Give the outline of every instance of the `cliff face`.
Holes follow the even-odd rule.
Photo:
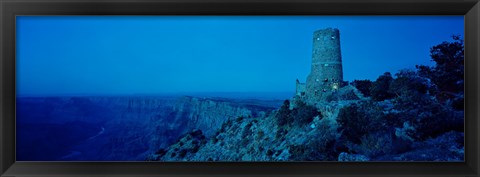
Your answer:
[[[59,97],[57,98],[18,98],[17,122],[21,125],[18,131],[23,133],[17,138],[24,143],[20,149],[20,153],[25,152],[26,156],[22,156],[21,160],[145,160],[145,155],[155,151],[159,148],[167,147],[179,138],[183,134],[194,129],[200,129],[209,137],[227,120],[241,116],[249,117],[253,114],[257,115],[274,109],[269,102],[265,106],[245,104],[245,102],[236,100],[204,99],[192,97]],[[88,126],[87,132],[81,132],[82,128],[78,127],[73,131],[68,131],[64,129],[54,132],[51,126],[64,127],[69,127],[73,124],[84,124]],[[66,139],[73,136],[80,137],[74,142],[55,142],[58,138],[52,139],[51,134],[64,137],[57,140]],[[53,152],[48,156],[34,158],[35,154],[40,154],[46,151]],[[42,146],[41,144],[66,144],[61,146]],[[33,136],[44,141],[31,141]],[[37,127],[35,130],[21,127]],[[33,150],[27,147],[34,147]]]
[[[260,116],[242,117],[231,119],[227,119],[213,136],[205,136],[201,130],[195,130],[184,134],[173,144],[165,148],[160,148],[154,153],[147,155],[147,161],[293,161],[462,161],[464,157],[464,134],[455,124],[463,119],[463,111],[456,111],[438,104],[426,102],[428,106],[417,108],[402,108],[397,100],[374,101],[359,94],[352,87],[343,87],[331,97],[327,97],[331,102],[321,102],[315,105],[309,105],[299,102],[292,107],[286,101],[279,109]],[[395,121],[402,121],[403,116],[413,111],[418,112],[414,119],[426,117],[428,121],[442,119],[441,115],[448,116],[449,126],[443,127],[438,135],[432,134],[424,139],[415,135],[429,132],[415,127],[421,128],[426,124],[406,121],[396,125]],[[427,127],[438,128],[438,122],[433,123],[427,122]],[[442,112],[437,116],[431,116],[435,112]]]
[[[216,101],[208,99],[204,99],[192,97],[184,97],[179,99],[173,108],[173,111],[176,115],[174,120],[186,120],[186,125],[187,129],[197,129],[202,130],[204,134],[208,137],[218,130],[222,124],[224,122],[233,118],[236,118],[241,116],[246,117],[251,117],[253,111],[245,107],[237,106],[231,103],[223,101]]]
[[[148,156],[146,160],[153,161],[259,161],[290,161],[297,160],[304,161],[305,159],[296,159],[295,153],[302,152],[316,152],[315,147],[320,145],[324,146],[338,137],[335,133],[337,125],[334,114],[344,105],[336,105],[319,117],[315,117],[313,121],[303,126],[287,127],[278,126],[276,120],[276,111],[260,117],[244,118],[237,118],[225,122],[215,135],[209,138],[205,138],[196,131],[187,133],[180,137],[178,141],[167,148],[161,149],[155,153]],[[325,152],[319,152],[321,156],[332,160],[332,157],[327,157]],[[314,158],[314,154],[307,154],[305,155]]]

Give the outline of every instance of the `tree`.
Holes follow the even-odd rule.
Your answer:
[[[377,78],[377,79],[372,85],[372,86],[370,89],[370,94],[373,100],[378,101],[382,101],[388,99],[390,99],[394,97],[394,94],[391,93],[389,89],[391,83],[393,79],[393,78],[390,72],[387,72]]]
[[[390,87],[390,93],[392,93],[396,96],[404,96],[422,94],[426,94],[429,89],[429,85],[427,80],[425,79],[427,78],[420,77],[417,72],[413,70],[405,69],[400,71],[400,72],[395,74],[396,78],[391,82]]]
[[[278,111],[276,115],[277,120],[277,124],[280,126],[283,126],[287,124],[291,121],[290,114],[291,112],[289,108],[290,106],[290,102],[289,100],[285,100],[283,104],[279,110]]]
[[[445,41],[438,45],[434,46],[430,49],[430,55],[432,59],[436,64],[435,66],[431,67],[422,65],[416,66],[421,76],[429,78],[437,87],[439,91],[436,96],[439,100],[444,101],[460,97],[463,105],[464,76],[464,42],[462,38],[457,35],[452,36],[453,41],[449,42]]]
[[[363,95],[369,97],[370,95],[370,89],[372,86],[372,81],[368,80],[355,80],[350,84],[352,85],[358,89]]]

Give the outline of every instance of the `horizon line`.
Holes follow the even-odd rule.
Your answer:
[[[16,97],[44,97],[48,96],[49,97],[62,96],[66,97],[71,96],[179,96],[181,95],[186,96],[190,96],[187,94],[192,94],[195,96],[206,96],[209,94],[214,94],[216,95],[221,94],[237,94],[238,97],[242,94],[261,94],[265,96],[270,96],[281,94],[293,94],[296,92],[294,91],[277,91],[273,92],[265,91],[221,91],[215,92],[211,91],[213,92],[170,92],[148,93],[67,93],[55,94],[51,93],[43,94],[16,94]],[[214,95],[210,95],[210,96],[214,96]],[[244,95],[247,96],[249,95]]]

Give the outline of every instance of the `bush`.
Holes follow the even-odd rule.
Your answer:
[[[242,116],[240,116],[236,118],[236,122],[239,123],[243,121],[244,117]]]
[[[180,159],[181,158],[184,158],[186,156],[187,152],[187,150],[185,149],[181,149],[183,150],[180,150],[178,155]]]
[[[386,72],[378,78],[377,79],[372,85],[370,89],[370,94],[373,100],[378,101],[382,101],[384,100],[393,98],[394,96],[390,91],[389,87],[393,79],[390,73],[388,72]]]
[[[369,132],[373,132],[384,129],[389,127],[385,127],[387,123],[385,118],[383,112],[382,108],[377,105],[373,102],[368,101],[366,102],[362,102],[358,105],[354,104],[347,106],[341,109],[338,115],[337,121],[340,126],[337,130],[342,131],[342,136],[345,136],[346,139],[355,143],[361,143],[360,138]]]
[[[264,131],[259,131],[257,134],[257,141],[261,141],[262,139],[265,135]]]
[[[316,108],[316,107],[308,105],[305,102],[298,100],[295,102],[295,106],[292,111],[289,108],[291,103],[287,100],[285,100],[284,103],[278,111],[276,115],[277,121],[277,123],[280,127],[285,126],[301,126],[306,125],[306,124],[311,122],[315,116],[319,116],[321,115]]]
[[[253,124],[250,122],[244,127],[244,128],[242,132],[242,138],[244,138],[244,139],[248,137],[252,133],[250,129],[251,128]]]
[[[401,70],[399,73],[395,74],[396,78],[392,81],[390,85],[389,92],[394,94],[396,96],[415,94],[419,93],[420,94],[426,94],[429,89],[428,79],[419,76],[415,71],[409,70]]]
[[[423,140],[430,137],[434,137],[445,132],[453,130],[463,132],[463,120],[464,122],[463,112],[455,110],[447,105],[441,104],[429,95],[417,93],[417,94],[406,95],[396,98],[394,108],[400,112],[396,114],[398,121],[407,122],[415,128],[416,132],[413,137],[417,140]]]
[[[217,137],[215,136],[214,135],[211,139],[212,144],[215,144],[219,141]]]
[[[274,152],[270,149],[268,149],[266,153],[267,156],[273,156]]]
[[[327,160],[327,158],[322,152],[320,149],[316,149],[316,147],[309,145],[291,145],[287,148],[289,148],[290,155],[291,153],[290,159],[296,161],[323,161]]]
[[[289,131],[284,128],[280,128],[282,129],[278,129],[278,132],[277,130],[275,138],[278,140],[283,139],[281,138],[285,138],[284,137],[288,132]]]
[[[355,80],[350,84],[352,85],[358,89],[364,96],[369,97],[370,95],[370,90],[373,84],[372,81],[368,80]]]
[[[313,121],[313,118],[316,116],[321,116],[320,112],[318,111],[316,107],[308,105],[307,104],[303,102],[298,102],[300,103],[297,103],[295,108],[291,111],[291,116],[290,116],[293,120],[294,125],[297,126],[303,126]]]
[[[290,123],[291,121],[290,112],[291,112],[289,108],[290,108],[290,102],[289,100],[285,100],[283,104],[279,110],[278,111],[275,117],[276,117],[277,122],[278,126],[284,126]]]
[[[355,93],[353,90],[348,90],[342,93],[340,93],[339,98],[340,96],[340,100],[358,100],[359,98]]]
[[[291,145],[288,147],[291,155],[290,158],[291,160],[300,161],[317,161],[336,160],[338,154],[334,154],[333,147],[335,143],[335,139],[332,137],[322,137],[324,138],[313,139],[306,144],[296,145]]]
[[[166,154],[166,150],[162,148],[160,149],[159,150],[155,152],[155,154],[161,157],[165,155]]]
[[[233,123],[232,119],[229,119],[227,120],[223,123],[221,127],[220,132],[225,132],[227,128],[231,127]]]
[[[394,146],[393,145],[392,135],[388,132],[382,131],[378,131],[380,132],[373,132],[362,136],[360,144],[354,146],[353,150],[361,154],[365,155],[369,157],[375,157],[381,155],[390,154],[392,151]]]

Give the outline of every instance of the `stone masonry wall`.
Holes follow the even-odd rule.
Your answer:
[[[343,80],[343,76],[341,52],[340,47],[340,37],[338,29],[330,28],[319,30],[314,32],[313,37],[313,49],[311,71],[307,78],[306,85],[306,97],[309,102],[315,102],[319,101],[324,100],[326,95],[330,94],[332,91],[336,91],[340,86],[340,84]]]

